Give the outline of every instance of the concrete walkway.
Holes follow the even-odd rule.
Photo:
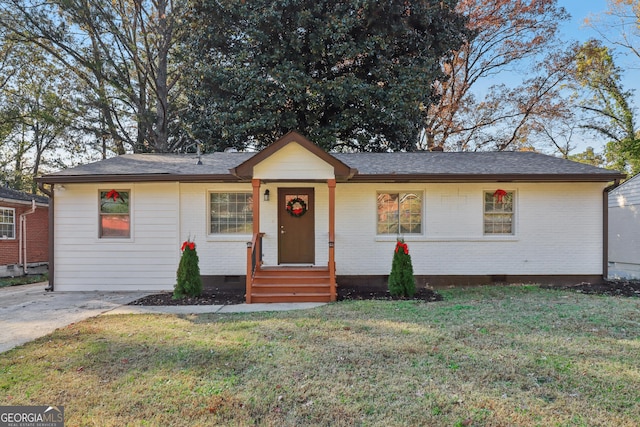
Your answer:
[[[130,306],[125,305],[149,294],[148,292],[45,292],[46,283],[0,288],[0,353],[50,333],[57,329],[88,318],[105,314],[134,314],[157,313],[178,314],[233,313],[268,311],[279,311],[320,307],[323,303],[256,304],[189,306],[164,306],[160,307],[144,306]]]

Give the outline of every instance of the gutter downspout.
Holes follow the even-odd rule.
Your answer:
[[[608,277],[608,248],[609,244],[608,225],[608,220],[609,216],[608,205],[609,204],[608,199],[609,192],[620,186],[620,179],[616,179],[613,184],[604,188],[603,193],[603,270],[602,268],[603,276],[603,280],[606,281]]]
[[[54,258],[55,260],[54,253],[54,196],[53,185],[51,185],[49,190],[44,187],[44,183],[38,182],[38,187],[43,193],[49,197],[48,218],[49,225],[48,248],[48,262],[49,284],[45,289],[45,291],[54,291]]]
[[[27,275],[27,249],[26,216],[32,214],[36,211],[36,206],[35,199],[32,199],[32,206],[30,210],[21,214],[20,213],[19,248],[19,262],[22,266],[24,275]]]

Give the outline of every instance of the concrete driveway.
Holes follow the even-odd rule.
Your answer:
[[[36,284],[0,288],[0,353],[50,333],[57,329],[85,319],[103,314],[148,314],[153,313],[182,314],[215,313],[234,313],[268,311],[280,311],[312,308],[324,305],[327,303],[287,303],[220,305],[148,307],[125,305],[152,292],[49,292],[45,291],[46,283]]]
[[[109,311],[149,294],[144,292],[45,292],[46,282],[34,284],[0,288],[0,352],[4,352],[14,347],[25,343],[52,332],[56,329]]]

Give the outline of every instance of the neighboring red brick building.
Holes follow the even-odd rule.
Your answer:
[[[48,240],[49,226],[48,213],[49,205],[47,197],[24,193],[4,187],[0,187],[0,277],[25,275],[25,271],[31,273],[45,271],[48,263]]]

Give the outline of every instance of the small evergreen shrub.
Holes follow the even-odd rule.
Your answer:
[[[403,240],[399,240],[396,245],[392,263],[392,267],[388,282],[388,286],[391,296],[396,297],[405,297],[410,298],[414,296],[416,292],[415,279],[414,279],[412,263],[407,244]]]
[[[179,299],[188,296],[200,296],[202,292],[202,282],[199,267],[199,261],[194,242],[189,241],[185,241],[182,246],[182,254],[177,272],[177,282],[174,288],[173,299]]]

